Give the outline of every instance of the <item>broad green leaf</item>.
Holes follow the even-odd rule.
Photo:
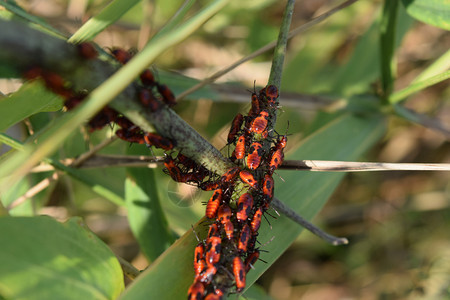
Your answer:
[[[423,22],[443,29],[450,30],[450,1],[446,0],[402,0],[403,4],[410,15],[415,18]]]
[[[157,182],[155,178],[154,170],[147,168],[126,168],[130,176],[127,178],[125,184],[125,191],[126,205],[128,212],[128,217],[131,229],[134,235],[138,241],[142,251],[149,260],[153,261],[171,245],[174,239],[168,227],[168,224],[160,203],[160,199],[158,195]],[[142,154],[143,151],[133,150],[137,147],[130,148],[129,154]]]
[[[116,0],[112,2],[97,15],[89,20],[79,29],[70,37],[68,41],[72,43],[79,43],[85,41],[91,40],[97,35],[110,25],[119,19],[129,10],[141,1],[139,0]]]
[[[42,216],[38,217],[0,217],[0,245],[0,296],[7,299],[115,299],[124,288],[123,275],[120,265],[113,253],[103,242],[87,229],[85,224],[78,218],[74,218],[62,224],[49,217]]]
[[[41,112],[56,111],[62,108],[62,98],[47,90],[40,81],[33,81],[25,84],[16,92],[7,97],[0,99],[0,131],[4,131],[11,126],[36,113]]]
[[[303,141],[299,149],[289,155],[291,159],[355,160],[359,157],[379,140],[385,129],[385,120],[383,116],[367,114],[358,116],[345,115],[336,119]],[[191,229],[178,240],[165,252],[142,274],[133,282],[121,297],[122,300],[131,299],[135,300],[152,298],[165,299],[182,299],[186,297],[187,291],[193,280],[193,252],[197,241]],[[275,191],[276,197],[310,221],[320,210],[345,174],[341,173],[331,173],[278,171],[285,181],[277,180]],[[265,221],[261,227],[258,240],[263,244],[268,243],[261,248],[268,251],[262,254],[261,258],[268,262],[267,264],[257,263],[254,270],[250,271],[247,276],[247,286],[251,285],[287,248],[297,237],[303,229],[282,215],[275,220],[271,219],[271,228]],[[203,219],[194,227],[199,238],[205,238],[207,227],[202,224]]]

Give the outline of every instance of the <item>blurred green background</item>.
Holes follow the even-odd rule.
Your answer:
[[[449,287],[450,279],[450,243],[448,231],[450,224],[450,175],[445,172],[397,172],[350,173],[314,222],[333,234],[350,238],[349,246],[332,247],[305,231],[290,248],[257,282],[273,299],[395,299],[430,298]],[[323,108],[320,101],[307,101],[307,95],[336,99],[352,94],[375,92],[379,89],[378,26],[383,1],[359,1],[308,31],[292,39],[288,46],[280,100],[282,107],[277,126],[279,133],[284,133],[289,123],[289,137],[288,152],[306,136],[324,124],[332,108]],[[154,66],[157,75],[179,95],[183,88],[170,81],[166,70],[201,79],[276,39],[284,5],[274,0],[256,1],[231,1],[223,13],[209,22],[186,41],[163,54]],[[15,208],[15,214],[44,213],[63,219],[76,215],[82,215],[91,229],[110,245],[115,252],[141,269],[148,265],[131,233],[124,210],[99,197],[84,185],[66,176],[62,176],[30,201]],[[174,108],[183,118],[219,149],[225,147],[227,128],[235,113],[248,111],[254,80],[258,86],[265,85],[270,71],[271,51],[229,72],[219,80],[220,99],[211,100],[206,98],[184,101]],[[444,135],[394,116],[390,120],[386,137],[365,156],[363,161],[398,162],[450,162],[450,144]],[[450,35],[447,31],[415,21],[403,11],[399,17],[398,77],[395,84],[395,90],[405,87],[423,70],[450,48]],[[165,24],[183,1],[143,1],[118,22],[93,40],[102,47],[142,48],[148,39]],[[160,170],[156,170],[160,193],[169,193],[172,202],[162,203],[171,227],[176,234],[181,234],[199,219],[205,211],[200,202],[207,200],[210,194],[197,192],[189,186],[174,183]],[[91,16],[97,14],[108,1],[18,1],[29,13],[41,17],[63,33],[72,34]],[[409,98],[405,106],[418,112],[439,119],[450,128],[450,89],[447,81],[431,87]],[[89,144],[97,144],[114,133],[108,128],[87,137],[83,129],[73,135],[57,155],[61,158],[72,158],[86,151]],[[292,23],[293,29],[337,5],[337,1],[307,0],[297,2]],[[105,185],[123,195],[124,168],[107,168],[82,171],[104,180]],[[27,126],[35,131],[60,113],[41,113],[30,118],[29,123],[17,125],[15,135],[23,141]],[[139,146],[115,142],[100,153],[113,154],[139,151]],[[43,174],[33,176],[33,182],[24,179],[7,197],[13,200],[42,178]],[[1,80],[0,90],[5,94],[17,89],[17,82]],[[278,171],[280,177],[291,171]]]

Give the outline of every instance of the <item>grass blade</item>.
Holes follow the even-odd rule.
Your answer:
[[[450,79],[450,70],[447,71],[442,73],[428,78],[428,79],[412,84],[405,88],[392,94],[389,98],[389,102],[392,104],[398,103],[406,98],[411,95],[428,87],[448,79],[449,77]]]
[[[142,1],[139,0],[115,0],[106,7],[96,16],[90,19],[69,38],[68,42],[73,43],[79,43],[85,41],[91,40],[106,28],[115,22],[138,3]]]

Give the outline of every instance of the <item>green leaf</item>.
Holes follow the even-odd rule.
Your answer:
[[[78,218],[74,218],[62,224],[49,217],[39,216],[41,217],[0,217],[0,225],[2,229],[0,237],[0,297],[7,299],[115,299],[124,288],[123,276],[119,262],[109,248],[91,232],[86,229],[86,225]]]
[[[397,103],[403,100],[409,96],[432,85],[439,83],[450,78],[450,70],[431,77],[422,81],[416,82],[401,90],[394,93],[390,96],[389,101],[392,104]]]
[[[17,4],[16,1],[6,0],[0,0],[0,5],[4,7],[9,11],[13,13],[16,16],[18,16],[31,23],[36,25],[38,25],[33,27],[41,27],[40,29],[59,37],[64,38],[66,37],[60,32],[48,24],[45,20],[34,15],[30,14]]]
[[[19,181],[15,184],[4,190],[0,190],[0,201],[4,207],[8,207],[11,204],[18,198],[26,193],[30,188],[30,183],[28,177],[24,177]],[[33,204],[30,200],[20,205],[9,210],[9,214],[12,216],[30,216],[34,215],[34,211]],[[1,182],[6,179],[2,178],[0,181]]]
[[[410,15],[415,18],[423,22],[443,29],[450,30],[450,1],[446,0],[402,0],[403,4]]]
[[[336,119],[303,141],[299,149],[288,156],[293,159],[355,160],[359,157],[378,141],[385,131],[385,118],[378,115],[345,115]],[[197,241],[191,229],[164,253],[142,274],[132,283],[120,299],[124,300],[131,299],[135,300],[152,298],[163,299],[182,299],[186,297],[188,288],[192,284],[194,275],[193,268],[193,255]],[[275,191],[276,196],[298,213],[309,220],[318,213],[345,174],[341,173],[331,173],[278,171],[285,181],[277,180]],[[271,220],[271,228],[266,222],[262,223],[258,240],[264,245],[262,249],[269,251],[262,253],[261,258],[269,263],[257,263],[254,270],[250,271],[247,276],[247,285],[250,286],[284,252],[297,237],[303,229],[282,215],[275,220]],[[206,236],[207,227],[202,224],[203,218],[194,228],[201,239]]]
[[[168,227],[167,221],[161,206],[159,197],[157,191],[157,183],[155,179],[154,170],[147,168],[126,168],[131,177],[127,178],[125,184],[125,190],[126,206],[128,210],[128,217],[131,229],[134,235],[138,241],[141,249],[149,261],[153,261],[173,243],[174,239]],[[133,147],[127,154],[143,154],[142,151],[136,151],[137,147]],[[145,152],[149,152],[147,148]]]
[[[74,168],[69,167],[58,161],[53,159],[46,158],[43,162],[49,163],[57,169],[65,172],[73,178],[76,179],[90,187],[94,192],[108,200],[116,204],[121,206],[125,205],[125,201],[122,196],[118,193],[114,191],[108,186],[99,181],[98,178],[91,175],[87,172]],[[24,148],[23,144],[16,140],[10,137],[3,133],[0,133],[0,142],[5,144],[13,148],[13,149],[22,151]],[[9,153],[2,155],[0,161],[8,159]],[[8,179],[6,177],[5,180],[0,180],[0,185]]]
[[[129,10],[141,1],[139,0],[116,0],[112,2],[97,15],[89,20],[69,38],[68,42],[75,43],[79,43],[85,41],[91,40],[97,35],[110,25],[119,19]]]
[[[56,111],[61,109],[63,104],[62,102],[62,98],[52,93],[45,88],[40,81],[33,81],[23,85],[18,91],[5,98],[0,99],[0,131],[4,131],[11,126],[36,113],[41,112]]]
[[[429,66],[413,80],[412,83],[416,83],[423,80],[428,79],[433,76],[437,75],[444,72],[449,69],[450,69],[450,50],[446,50],[448,51],[444,53]]]

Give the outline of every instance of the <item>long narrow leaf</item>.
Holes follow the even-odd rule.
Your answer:
[[[89,20],[79,29],[70,37],[68,41],[72,43],[79,43],[84,41],[91,40],[106,28],[115,22],[132,8],[138,3],[142,0],[116,0],[112,2],[97,15]]]
[[[414,83],[407,87],[403,89],[392,94],[390,98],[389,97],[389,102],[393,104],[397,103],[403,100],[407,97],[413,94],[430,86],[438,83],[448,79],[449,77],[450,79],[450,70],[434,76],[422,81]]]

